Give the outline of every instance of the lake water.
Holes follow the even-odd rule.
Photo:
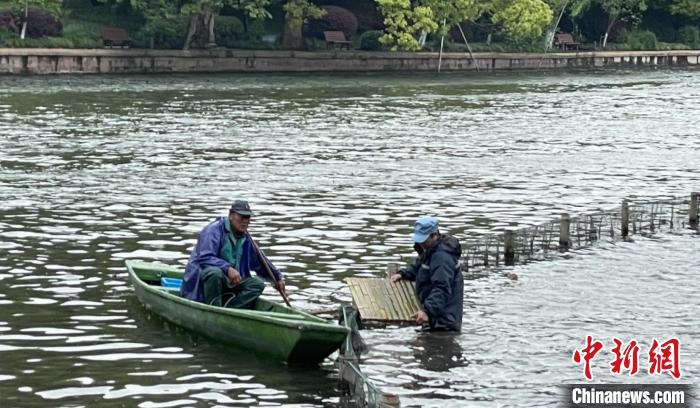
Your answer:
[[[564,211],[572,214],[617,206],[623,197],[665,198],[700,191],[700,90],[700,70],[598,71],[431,75],[280,76],[264,75],[0,77],[0,406],[278,406],[336,406],[340,400],[331,359],[316,370],[297,370],[260,360],[236,348],[193,336],[147,313],[136,300],[123,263],[129,258],[183,265],[199,230],[214,217],[225,213],[233,198],[248,198],[256,214],[250,230],[285,274],[293,305],[315,310],[351,301],[343,277],[383,275],[386,263],[412,259],[409,231],[418,215],[437,214],[443,230],[465,239],[509,226],[543,223]],[[412,327],[362,331],[371,349],[361,368],[386,390],[400,394],[403,406],[555,406],[562,400],[556,385],[583,381],[582,367],[572,364],[571,354],[590,334],[611,347],[611,336],[641,343],[640,370],[652,339],[680,338],[683,382],[695,383],[700,373],[697,315],[700,236],[691,231],[676,231],[624,242],[609,241],[547,261],[511,268],[521,279],[511,282],[499,270],[466,277],[464,332],[451,336],[418,334]],[[672,382],[670,375],[612,376],[606,367],[609,350],[593,363],[596,382]],[[268,288],[269,299],[279,298]]]

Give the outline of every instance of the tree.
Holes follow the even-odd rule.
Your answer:
[[[303,25],[310,19],[317,19],[325,15],[325,10],[307,0],[287,0],[283,7],[285,12],[284,33],[283,31],[282,47],[286,49],[299,49],[303,48],[304,44],[302,29]]]
[[[243,19],[244,31],[248,33],[248,18],[257,19],[263,19],[272,17],[267,8],[269,7],[270,0],[232,0],[232,4],[229,5],[234,9],[241,11],[243,14]]]
[[[172,0],[130,0],[130,4],[133,9],[141,13],[145,20],[144,32],[151,37],[151,46],[153,46],[153,37],[165,26],[172,27],[176,27],[175,21],[179,15],[180,11],[178,5]]]
[[[16,13],[23,15],[22,22],[22,26],[19,38],[24,39],[26,35],[29,17],[29,12],[30,6],[40,9],[49,13],[54,16],[60,15],[62,8],[62,0],[14,0],[11,7],[18,12]]]
[[[182,6],[180,12],[184,16],[189,17],[189,21],[188,30],[183,49],[189,49],[196,34],[199,34],[198,37],[205,40],[208,47],[216,45],[214,30],[214,26],[215,18],[219,13],[221,9],[225,4],[225,0],[194,0]]]
[[[642,12],[646,10],[647,5],[645,0],[577,0],[572,7],[572,16],[578,16],[584,13],[591,5],[596,3],[600,5],[603,10],[608,14],[608,21],[602,44],[602,47],[605,48],[611,30],[616,22],[628,20],[639,19]]]
[[[670,7],[672,13],[677,14],[684,15],[693,18],[700,18],[700,0],[676,0]]]
[[[271,16],[267,8],[271,0],[116,0],[120,1],[128,1],[133,8],[142,14],[146,21],[145,31],[152,36],[163,30],[164,27],[177,27],[176,20],[182,17],[188,18],[187,33],[182,33],[185,37],[183,49],[189,49],[192,45],[195,38],[202,39],[209,46],[216,44],[214,29],[214,22],[222,7],[227,6],[240,10],[247,16],[253,18],[267,18]]]
[[[438,29],[438,25],[434,19],[433,10],[428,6],[422,6],[412,7],[409,0],[377,0],[380,8],[385,19],[385,33],[378,39],[381,43],[388,47],[393,51],[400,50],[419,50],[421,46],[415,36],[421,31],[433,32]]]
[[[415,50],[420,48],[420,44],[415,39],[416,34],[422,30],[429,33],[438,32],[444,35],[455,25],[465,22],[474,22],[483,16],[487,16],[495,23],[501,25],[514,39],[541,36],[544,28],[551,21],[552,12],[548,5],[541,0],[414,0],[413,4],[410,0],[376,0],[380,10],[385,17],[386,33],[380,40],[385,44],[391,45],[391,49]]]
[[[491,11],[492,13],[492,21],[503,26],[506,31],[514,38],[534,38],[542,36],[545,28],[552,19],[552,10],[546,3],[540,0],[494,0],[494,6]]]

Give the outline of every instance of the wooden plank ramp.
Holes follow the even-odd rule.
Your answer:
[[[361,321],[379,324],[414,324],[413,314],[423,309],[416,294],[414,282],[403,280],[393,283],[388,278],[346,278],[345,280],[349,287],[355,305],[360,315]]]

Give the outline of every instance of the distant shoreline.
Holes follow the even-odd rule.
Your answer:
[[[0,48],[0,74],[34,75],[57,74],[112,74],[249,72],[253,73],[354,72],[436,72],[440,55],[436,52],[377,52],[332,50],[328,51],[287,51],[222,49],[200,50],[101,49]],[[606,51],[531,53],[474,53],[474,61],[467,53],[446,53],[442,55],[441,72],[476,71],[476,63],[481,71],[504,70],[554,69],[586,67],[663,66],[700,66],[700,50],[674,50],[670,51]]]

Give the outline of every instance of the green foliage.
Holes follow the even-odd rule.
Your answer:
[[[553,15],[552,11],[547,4],[540,0],[506,0],[497,2],[498,7],[494,8],[492,20],[495,23],[503,25],[505,29],[511,36],[514,40],[529,39],[542,36],[544,29],[552,19]]]
[[[573,16],[580,16],[594,4],[598,4],[610,17],[611,19],[630,20],[638,20],[643,12],[647,9],[647,5],[646,0],[574,0],[571,12]]]
[[[144,26],[145,21],[140,14],[129,8],[124,11],[120,5],[104,5],[76,8],[72,9],[66,9],[63,17],[64,25],[67,26],[73,24],[87,24],[93,26],[99,36],[99,28],[105,26],[122,28],[131,34],[136,32]]]
[[[376,0],[380,10],[385,17],[386,33],[381,39],[382,43],[391,47],[391,49],[414,50],[420,48],[416,36],[422,31],[446,35],[451,28],[466,21],[475,22],[480,19],[488,19],[494,24],[499,25],[514,39],[523,39],[541,36],[545,28],[552,19],[552,9],[542,0],[421,0],[412,2],[408,0]]]
[[[363,33],[360,37],[360,49],[368,51],[379,51],[383,50],[383,46],[379,40],[383,33],[382,31],[376,30],[371,30]]]
[[[700,45],[700,29],[696,26],[691,26],[690,25],[682,27],[678,30],[678,34],[677,38],[679,42],[687,45],[693,48],[698,48]]]
[[[241,10],[244,14],[253,19],[260,19],[271,18],[271,13],[267,10],[270,2],[269,0],[243,0],[237,1],[230,0],[225,3],[235,9]]]
[[[696,18],[700,17],[700,0],[676,0],[670,7],[672,13],[677,14],[683,15]]]
[[[215,19],[215,26],[214,24],[215,35],[218,44],[224,46],[231,48],[235,47],[237,43],[241,38],[244,33],[244,28],[242,23],[238,18],[231,16],[217,16]]]
[[[422,30],[429,32],[433,32],[438,29],[438,25],[435,21],[432,9],[426,6],[420,6],[412,7],[410,0],[376,0],[385,18],[384,22],[386,27],[385,32],[379,39],[382,44],[388,47],[393,51],[400,50],[419,50],[421,47],[416,37]]]
[[[287,19],[291,26],[299,28],[309,21],[309,19],[319,19],[325,15],[325,9],[315,5],[308,0],[287,0],[282,9],[287,13]]]
[[[0,28],[0,45],[3,45],[5,41],[14,36],[10,32],[4,29]]]
[[[160,19],[151,21],[134,35],[135,45],[144,48],[150,47],[150,41],[153,37],[154,48],[178,49],[183,47],[185,39],[188,22],[187,17],[180,16],[176,16],[168,19]]]
[[[19,16],[23,17],[25,14],[25,7],[36,8],[47,12],[55,16],[60,16],[62,13],[62,0],[11,0],[11,6],[12,10]]]
[[[441,36],[447,34],[451,27],[466,21],[475,21],[485,13],[492,10],[493,1],[465,0],[424,0],[423,4],[431,8],[435,17],[435,21],[441,25],[437,31]],[[445,22],[444,26],[442,23],[443,19]]]
[[[265,24],[266,20],[262,19],[253,19],[248,21],[247,28],[246,38],[259,39],[267,33],[268,31]]]
[[[688,45],[680,43],[657,42],[657,50],[665,51],[674,50],[687,50],[691,48]]]
[[[633,31],[626,34],[625,42],[630,50],[657,50],[657,40],[656,36],[653,32],[646,30],[642,30],[638,31]]]
[[[71,40],[63,37],[52,37],[30,38],[21,39],[17,35],[9,38],[4,41],[3,46],[14,48],[75,48]]]
[[[65,24],[63,31],[63,38],[70,42],[71,46],[68,48],[97,48],[102,46],[102,40],[95,26],[88,23],[75,23],[71,24]]]

